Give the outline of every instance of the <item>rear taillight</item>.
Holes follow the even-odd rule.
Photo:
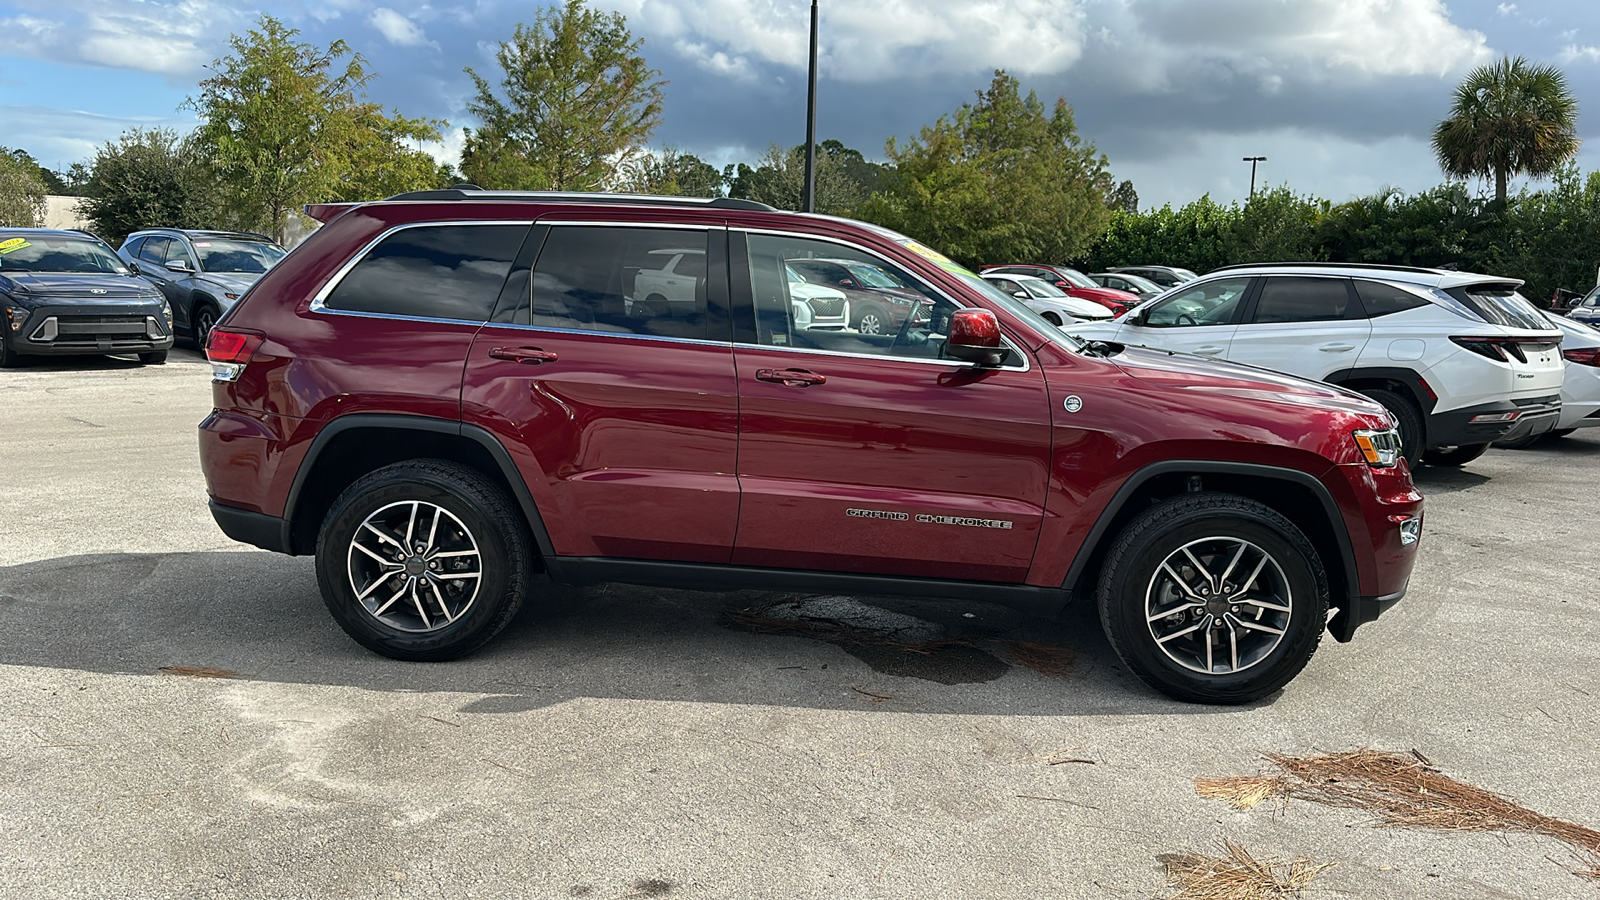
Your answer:
[[[265,335],[255,332],[218,328],[214,328],[209,335],[205,350],[208,359],[213,365],[213,381],[232,382],[237,380],[264,340]]]
[[[1451,336],[1451,341],[1464,348],[1490,359],[1502,362],[1507,362],[1514,358],[1518,362],[1527,363],[1527,352],[1537,353],[1554,349],[1560,344],[1547,338],[1519,337]]]
[[[1572,349],[1563,351],[1563,357],[1569,362],[1592,367],[1600,367],[1600,347]]]

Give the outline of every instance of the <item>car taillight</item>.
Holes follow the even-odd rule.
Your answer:
[[[1592,367],[1600,367],[1600,347],[1572,349],[1563,351],[1563,357],[1569,362]]]
[[[265,335],[255,332],[215,328],[210,333],[205,349],[208,360],[213,364],[213,381],[233,382],[238,379],[264,340]]]
[[[1521,337],[1451,336],[1451,341],[1466,349],[1493,360],[1504,362],[1514,359],[1525,364],[1528,360],[1525,351],[1542,352],[1559,347],[1559,342],[1547,338]]]

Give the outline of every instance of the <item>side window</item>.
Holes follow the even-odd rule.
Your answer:
[[[1408,291],[1389,285],[1372,281],[1356,280],[1354,284],[1367,317],[1376,317],[1428,305],[1430,301]]]
[[[451,225],[404,228],[387,236],[355,265],[325,298],[324,305],[329,309],[400,316],[482,322],[489,317],[512,262],[529,228],[525,225]]]
[[[1231,324],[1241,301],[1250,284],[1249,276],[1217,279],[1182,290],[1149,307],[1140,324],[1149,327],[1183,327],[1224,325]]]
[[[159,236],[151,236],[145,240],[139,251],[139,258],[155,264],[159,267],[164,265],[166,249],[171,239]]]
[[[704,230],[599,226],[552,226],[532,273],[531,326],[686,339],[711,339],[707,300],[707,265],[708,233]]]
[[[170,239],[168,243],[164,262],[182,262],[188,264],[192,270],[195,266],[194,261],[184,242],[176,239]]]
[[[994,282],[997,287],[1008,294],[1015,296],[1019,292],[1023,291],[1023,288],[1016,282],[1009,279],[997,279]]]
[[[838,244],[795,237],[754,234],[748,235],[748,254],[758,342],[764,345],[920,359],[942,359],[948,321],[956,307],[910,274],[866,252]],[[863,333],[855,328],[850,299],[839,289],[806,281],[797,270],[810,259],[825,259],[851,263],[865,263],[884,273],[901,287],[878,289],[862,286],[853,293],[857,303],[877,305],[888,318],[878,333]]]
[[[148,238],[141,237],[130,241],[123,249],[129,256],[137,258],[139,254],[139,250]]]
[[[1271,276],[1265,279],[1252,321],[1259,324],[1325,321],[1345,319],[1351,310],[1351,300],[1347,278],[1315,278]]]

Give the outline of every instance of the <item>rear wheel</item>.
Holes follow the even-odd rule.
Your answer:
[[[1303,669],[1317,648],[1328,613],[1328,583],[1320,558],[1303,533],[1285,516],[1253,500],[1221,493],[1191,493],[1162,502],[1137,516],[1115,541],[1102,569],[1098,594],[1101,622],[1111,644],[1125,664],[1148,685],[1172,698],[1188,702],[1230,704],[1252,702],[1283,687]]]
[[[1423,421],[1419,410],[1410,400],[1392,391],[1380,389],[1366,389],[1359,392],[1382,405],[1396,420],[1402,446],[1402,454],[1409,464],[1414,467],[1423,453],[1425,438]]]
[[[191,325],[195,342],[202,353],[206,348],[206,344],[210,333],[214,327],[219,316],[218,311],[209,301],[199,301],[194,307],[191,318]]]
[[[1459,467],[1476,459],[1484,453],[1490,445],[1486,443],[1482,444],[1466,445],[1429,450],[1423,454],[1422,461],[1430,465],[1445,467]]]
[[[334,503],[322,525],[316,549],[317,580],[327,607],[346,633],[370,650],[399,660],[440,661],[462,657],[486,643],[510,621],[530,591],[534,549],[524,519],[506,492],[472,468],[441,460],[415,460],[390,465],[357,479]]]

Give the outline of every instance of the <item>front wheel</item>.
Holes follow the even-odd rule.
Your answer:
[[[891,320],[885,309],[875,305],[866,305],[861,310],[859,317],[854,326],[859,333],[876,335],[885,334]]]
[[[1100,618],[1109,642],[1126,665],[1148,685],[1174,699],[1194,703],[1235,704],[1251,702],[1282,688],[1306,666],[1318,646],[1327,616],[1329,584],[1320,558],[1304,534],[1285,516],[1253,500],[1222,493],[1190,493],[1159,503],[1137,516],[1116,539],[1102,569],[1098,593]]]
[[[163,350],[159,351],[142,352],[137,355],[141,363],[147,365],[164,365],[168,359],[168,351]]]
[[[1422,461],[1430,465],[1445,467],[1459,467],[1476,459],[1484,453],[1490,445],[1485,443],[1481,444],[1466,445],[1430,450],[1422,454]]]
[[[204,352],[210,334],[216,323],[218,316],[216,309],[210,303],[201,301],[192,312],[192,327],[194,339],[199,349]]]
[[[1060,327],[1063,323],[1063,322],[1060,316],[1053,312],[1046,312],[1041,313],[1041,317],[1051,324]]]
[[[444,661],[470,654],[507,625],[529,593],[534,552],[525,521],[506,492],[474,469],[443,460],[413,460],[390,465],[357,479],[336,500],[323,522],[316,547],[317,578],[326,606],[346,633],[369,649],[397,660]]]
[[[21,356],[11,349],[5,335],[0,335],[0,368],[13,368],[21,365]]]

